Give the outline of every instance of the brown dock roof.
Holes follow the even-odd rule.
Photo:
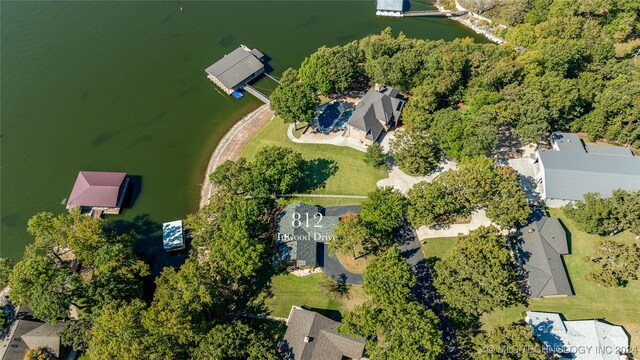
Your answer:
[[[118,202],[120,189],[122,183],[126,177],[126,173],[122,172],[102,172],[80,171],[68,200],[67,207],[79,206],[102,207],[108,207],[112,208],[116,207]]]

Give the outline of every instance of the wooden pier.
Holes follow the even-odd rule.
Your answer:
[[[455,17],[464,15],[468,13],[468,11],[449,11],[427,10],[422,11],[406,11],[402,13],[402,17]]]
[[[263,94],[256,89],[250,85],[245,85],[243,89],[250,93],[263,102],[268,105],[270,105],[270,101],[267,96]]]

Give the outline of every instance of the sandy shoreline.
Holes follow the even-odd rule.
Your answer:
[[[269,120],[273,118],[274,114],[267,104],[259,107],[259,108],[247,115],[235,124],[223,137],[216,147],[209,160],[202,184],[201,188],[200,203],[200,208],[204,207],[207,203],[213,191],[213,187],[209,180],[209,175],[214,171],[216,167],[228,160],[236,160],[239,156],[245,146],[254,134],[258,132]]]

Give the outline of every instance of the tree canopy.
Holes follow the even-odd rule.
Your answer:
[[[640,234],[640,191],[628,192],[620,189],[613,191],[611,198],[601,198],[599,193],[588,193],[584,195],[584,200],[569,204],[564,207],[564,211],[571,219],[575,221],[579,228],[587,233],[601,235],[613,235],[622,231],[628,230],[636,234]]]
[[[71,213],[55,216],[50,213],[40,213],[30,219],[28,229],[35,238],[35,242],[26,248],[23,259],[16,264],[8,279],[12,290],[9,297],[18,304],[29,304],[36,317],[47,322],[54,322],[61,318],[66,318],[72,304],[89,313],[96,311],[106,304],[116,300],[127,300],[142,296],[142,278],[148,274],[148,267],[131,252],[131,245],[134,238],[130,235],[107,234],[104,230],[105,221],[84,216],[76,211]]]
[[[599,240],[594,246],[594,253],[585,259],[592,264],[592,268],[587,275],[587,279],[595,282],[600,285],[611,287],[626,286],[629,280],[637,280],[639,275],[640,265],[640,247],[636,244],[628,244],[612,240]]]
[[[471,315],[477,315],[497,309],[520,303],[524,300],[524,294],[518,282],[518,277],[509,248],[505,239],[495,227],[481,227],[472,231],[468,235],[460,236],[450,255],[436,264],[434,284],[446,303],[452,308]]]
[[[472,339],[475,349],[474,359],[483,360],[544,360],[548,358],[547,353],[543,350],[542,345],[533,335],[531,327],[525,323],[512,323],[505,326],[496,326],[488,332],[482,332]]]

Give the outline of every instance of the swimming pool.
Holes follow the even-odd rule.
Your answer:
[[[321,106],[316,109],[316,115],[314,120],[314,124],[319,131],[327,132],[337,128],[338,129],[343,128],[350,117],[354,109],[354,105],[350,103],[338,100]]]

